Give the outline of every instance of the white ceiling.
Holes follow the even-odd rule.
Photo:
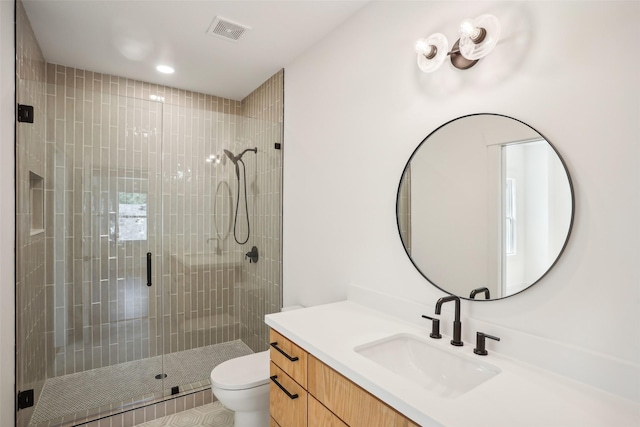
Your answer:
[[[259,0],[249,1],[239,0],[223,1],[149,0],[135,1],[113,0],[23,0],[29,19],[47,62],[215,95],[240,101],[271,76],[301,54],[305,52],[363,6],[367,1],[345,0]],[[236,42],[209,36],[207,32],[216,15],[252,27]],[[175,74],[163,75],[156,71],[155,66],[162,63],[175,67]]]

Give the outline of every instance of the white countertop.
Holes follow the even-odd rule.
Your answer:
[[[267,324],[352,381],[422,426],[467,427],[554,427],[558,426],[601,427],[638,427],[640,423],[640,404],[574,381],[507,358],[494,351],[501,344],[487,341],[489,356],[477,356],[472,353],[476,343],[466,343],[462,348],[449,345],[450,336],[428,342],[449,352],[463,353],[467,357],[476,357],[501,369],[500,374],[462,395],[454,398],[437,397],[417,383],[406,380],[355,352],[354,347],[400,333],[405,333],[428,338],[431,326],[423,328],[350,301],[336,303],[267,315],[265,319]]]

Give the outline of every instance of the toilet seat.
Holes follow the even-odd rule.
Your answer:
[[[224,362],[213,369],[211,373],[211,382],[213,387],[226,390],[237,390],[248,389],[268,384],[269,380],[269,351],[264,351],[232,359]]]

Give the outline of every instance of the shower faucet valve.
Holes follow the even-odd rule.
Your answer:
[[[245,259],[248,258],[250,263],[257,263],[259,258],[258,248],[255,246],[253,246],[251,250],[245,254]]]

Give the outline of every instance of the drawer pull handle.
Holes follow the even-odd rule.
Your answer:
[[[292,400],[297,398],[300,396],[297,394],[292,394],[287,390],[284,387],[284,386],[279,383],[276,379],[277,379],[277,375],[275,375],[270,377],[270,379]]]
[[[300,359],[296,356],[293,356],[293,357],[289,355],[280,348],[277,346],[277,342],[273,342],[269,344],[272,346],[272,347],[283,355],[290,361],[294,362],[299,360]]]

